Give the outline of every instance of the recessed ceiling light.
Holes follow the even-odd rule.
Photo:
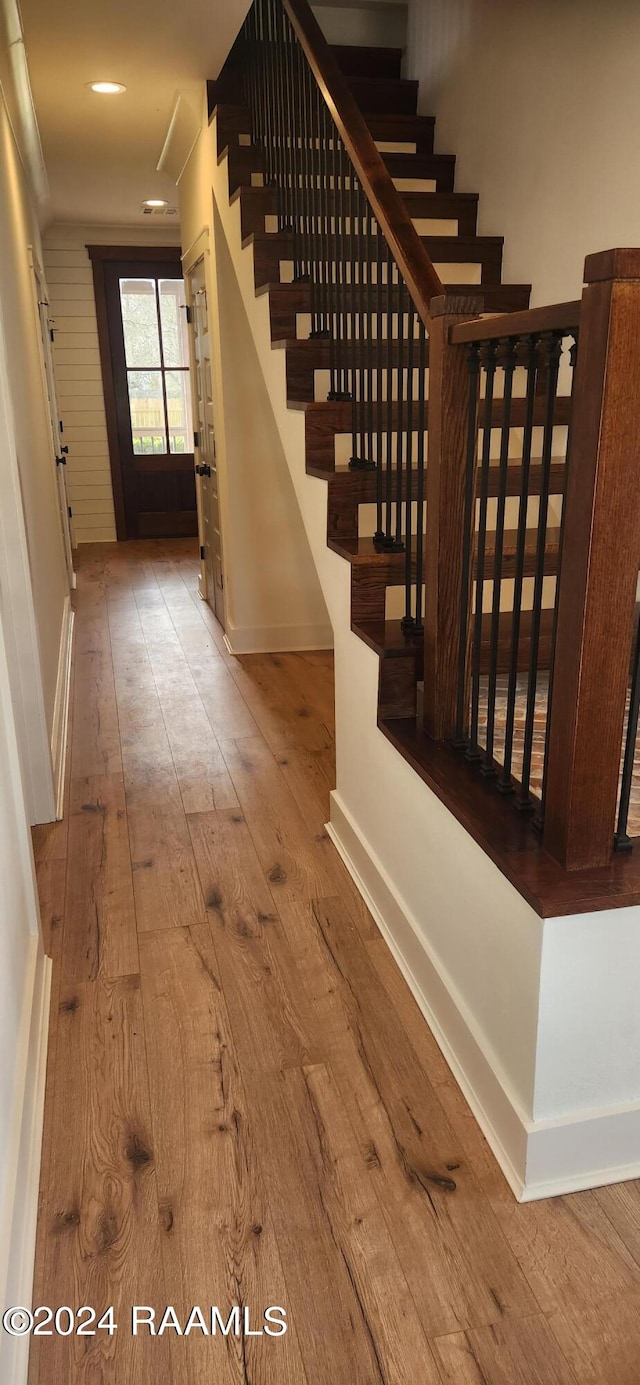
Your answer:
[[[119,94],[125,92],[126,88],[123,84],[110,81],[98,81],[87,84],[93,92],[100,94]]]
[[[168,204],[166,200],[162,199],[147,199],[143,202],[143,206],[151,208],[159,208],[166,207]]]

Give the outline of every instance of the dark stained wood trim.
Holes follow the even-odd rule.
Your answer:
[[[86,248],[92,263],[108,260],[121,260],[132,261],[136,260],[169,262],[174,260],[181,262],[181,245],[164,246],[152,245],[123,246],[87,244]]]
[[[92,265],[98,336],[102,375],[110,465],[113,492],[117,539],[122,542],[128,538],[118,428],[115,387],[112,364],[105,278],[105,262],[109,257],[92,253],[109,247],[99,247],[87,246]]]
[[[124,542],[129,536],[126,517],[116,401],[116,395],[113,371],[108,314],[105,269],[107,263],[115,261],[158,261],[167,263],[175,259],[181,265],[181,247],[88,245],[87,249],[92,265],[99,348],[101,365],[110,464],[113,492],[117,539]]]
[[[465,534],[470,388],[466,349],[448,344],[450,329],[457,319],[482,312],[482,298],[465,298],[452,294],[433,301],[429,343],[429,406],[428,461],[426,472],[426,494],[424,660],[424,722],[429,734],[442,741],[455,735],[462,600],[464,587],[463,556],[469,549],[471,534]],[[468,563],[467,586],[471,589],[472,563]]]
[[[422,244],[349,87],[310,7],[306,0],[281,0],[287,13],[325,101],[342,138],[374,213],[422,319],[428,326],[430,317],[429,307],[431,299],[443,294],[443,286],[426,249]]]
[[[479,323],[475,321],[459,323],[451,326],[449,340],[451,344],[463,344],[473,342],[480,342],[504,337],[562,329],[570,330],[579,327],[582,301],[575,301],[486,318]]]
[[[636,589],[640,550],[640,499],[637,482],[638,438],[640,434],[640,332],[640,251],[609,251],[586,261],[585,276],[594,280],[585,286],[574,390],[573,417],[565,499],[564,541],[558,600],[558,619],[554,682],[548,738],[548,764],[544,847],[568,870],[607,865],[612,856],[624,715],[635,626]],[[604,278],[607,266],[614,277]]]
[[[543,847],[529,814],[515,813],[511,800],[489,790],[486,782],[460,753],[428,736],[414,721],[379,717],[378,727],[541,918],[556,917],[640,904],[640,839],[636,839],[634,852],[616,854],[610,864],[603,868],[566,871]]]

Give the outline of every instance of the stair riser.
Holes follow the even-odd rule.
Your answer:
[[[367,559],[361,559],[351,564],[352,584],[352,621],[357,624],[373,621],[384,621],[386,609],[386,593],[388,588],[405,586],[407,565],[405,553],[393,554],[378,553]],[[554,550],[547,553],[545,561],[545,576],[557,575],[558,553]],[[502,568],[502,580],[515,577],[515,558],[510,553],[504,557]],[[527,554],[524,566],[524,576],[531,577],[535,575],[535,554]],[[490,580],[493,573],[493,563],[488,560],[485,564],[485,580]],[[329,548],[346,556],[341,550],[339,540],[329,540]],[[412,557],[411,568],[411,580],[415,580],[415,562]]]
[[[382,152],[382,158],[392,177],[433,182],[438,193],[453,193],[455,180],[455,156],[442,155]],[[229,161],[229,185],[231,195],[241,186],[251,186],[253,175],[265,175],[265,161],[263,151],[255,145],[238,143],[227,129],[218,141],[220,159],[227,153]]]
[[[454,236],[439,237],[422,237],[423,242],[434,263],[445,266],[472,265],[480,267],[481,283],[493,285],[500,283],[502,263],[502,244],[481,239],[466,241]],[[279,232],[272,235],[255,235],[253,239],[256,277],[256,288],[271,282],[280,282],[280,264],[292,264],[294,255],[294,238],[289,232]],[[351,247],[343,239],[343,252],[345,260],[357,262],[363,249],[369,260],[375,264],[377,254],[376,237],[366,239],[363,248],[358,244]],[[311,237],[311,254],[319,261],[324,248],[319,237]]]
[[[474,237],[476,233],[477,213],[477,199],[454,194],[422,193],[405,193],[402,198],[410,216],[417,223],[428,220],[457,223],[457,236]],[[244,240],[254,233],[264,233],[267,229],[267,219],[278,215],[278,197],[275,189],[266,187],[244,187],[239,190],[241,209],[241,231]],[[334,197],[330,195],[330,205],[334,206]]]
[[[345,46],[333,45],[332,51],[343,73],[348,77],[375,77],[399,79],[401,75],[402,59],[402,50],[398,48]]]
[[[398,110],[393,113],[384,114],[367,113],[367,124],[375,143],[404,145],[413,144],[417,155],[427,157],[433,154],[435,120],[431,117],[405,115]]]
[[[359,77],[352,76],[347,79],[351,90],[361,110],[369,115],[415,115],[417,111],[418,91],[418,82],[400,79]]]
[[[292,402],[313,402],[316,397],[316,372],[328,372],[331,366],[329,343],[320,341],[311,343],[301,343],[299,348],[294,345],[286,348],[286,364],[287,398]],[[390,343],[386,341],[382,342],[384,357],[384,373],[397,367],[400,355],[400,344],[397,340]],[[356,350],[357,369],[362,359],[366,365],[366,353]],[[402,345],[403,364],[406,369],[406,345]],[[312,350],[303,349],[308,345],[312,346]],[[415,390],[417,395],[417,372]]]
[[[311,293],[308,284],[273,284],[269,284],[272,341],[293,340],[298,334],[297,315],[309,317],[311,306]],[[525,310],[529,306],[530,289],[529,285],[484,285],[482,291],[486,312],[504,312]],[[479,291],[473,286],[456,286],[456,292],[470,293]]]
[[[335,469],[335,441],[337,435],[348,435],[351,430],[351,407],[349,403],[318,402],[307,407],[305,414],[306,464],[309,471],[324,470],[330,473]],[[557,397],[553,422],[558,426],[568,426],[571,400],[567,397]],[[512,402],[511,421],[513,427],[522,427],[524,423],[524,401],[518,399]],[[545,421],[545,400],[539,399],[536,403],[534,418],[536,426],[543,426]],[[494,404],[492,418],[494,426],[500,426],[503,416],[502,403],[498,399]],[[554,465],[552,469],[552,494],[560,494],[560,468]],[[510,480],[508,494],[517,494],[519,490],[512,490]],[[425,423],[428,423],[428,405],[425,405]],[[530,484],[536,484],[535,471]]]

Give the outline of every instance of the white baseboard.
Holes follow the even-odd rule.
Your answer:
[[[12,1197],[6,1207],[0,1232],[0,1245],[3,1251],[0,1269],[0,1283],[4,1285],[4,1308],[11,1306],[31,1307],[38,1207],[52,963],[42,950],[39,937],[34,936],[32,960],[24,999],[21,1050],[22,1057],[16,1073],[16,1099],[12,1125],[15,1136],[14,1176],[12,1182]],[[29,1338],[11,1338],[3,1332],[0,1336],[0,1380],[16,1385],[27,1385]]]
[[[532,1121],[516,1099],[494,1056],[483,1044],[468,1008],[429,947],[427,941],[337,792],[331,794],[331,819],[326,828],[391,950],[517,1200],[527,1202],[640,1177],[640,1100],[621,1107],[568,1113],[566,1117],[545,1121]]]
[[[236,627],[229,623],[224,638],[230,653],[236,655],[259,653],[302,652],[309,650],[327,650],[333,648],[333,631],[329,624],[305,625],[291,625],[256,627]]]
[[[56,804],[56,816],[59,821],[63,815],[66,754],[68,742],[68,726],[73,644],[74,614],[69,596],[67,597],[63,618],[51,737],[51,748]]]

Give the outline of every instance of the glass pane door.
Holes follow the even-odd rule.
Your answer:
[[[184,284],[181,279],[128,278],[120,278],[119,283],[133,452],[137,455],[164,455],[191,453],[193,432],[188,375],[189,363]]]

